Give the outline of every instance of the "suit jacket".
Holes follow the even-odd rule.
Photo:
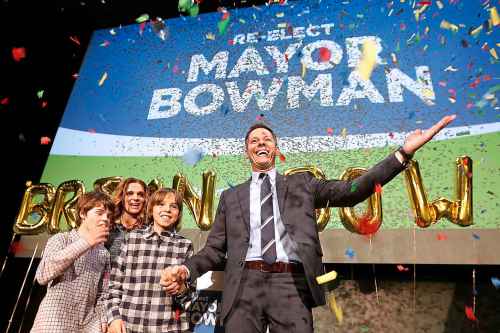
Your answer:
[[[291,238],[298,245],[298,253],[303,265],[308,285],[316,306],[325,304],[325,298],[323,290],[315,281],[315,277],[324,273],[322,262],[322,249],[319,239],[316,221],[315,209],[326,207],[351,207],[369,197],[374,191],[376,184],[384,184],[388,182],[404,169],[403,165],[391,154],[372,168],[366,173],[355,180],[357,184],[355,192],[351,190],[352,181],[326,180],[320,180],[307,173],[300,173],[287,176],[276,174],[276,188],[281,217],[287,232]],[[204,248],[185,262],[193,280],[210,270],[214,270],[226,261],[221,319],[226,317],[235,301],[239,288],[249,243],[250,227],[250,180],[242,184],[224,191],[221,195],[215,219]]]

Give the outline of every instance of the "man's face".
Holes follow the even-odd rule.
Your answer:
[[[125,194],[124,210],[129,214],[133,216],[139,215],[142,211],[144,207],[145,203],[145,190],[140,183],[130,183],[127,187]]]
[[[246,144],[246,153],[252,164],[252,169],[255,171],[267,171],[271,169],[275,166],[275,159],[278,149],[272,133],[268,130],[264,128],[255,128],[249,135]]]

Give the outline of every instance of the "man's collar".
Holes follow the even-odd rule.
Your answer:
[[[275,183],[276,175],[276,168],[273,168],[264,173],[268,174],[270,178],[271,183]],[[252,172],[252,182],[253,182],[257,183],[260,174],[263,173],[264,172],[253,171]]]

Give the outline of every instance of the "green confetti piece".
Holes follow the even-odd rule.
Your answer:
[[[142,23],[148,20],[149,20],[149,16],[148,14],[144,14],[142,15],[136,19],[137,24],[138,23]]]
[[[188,11],[190,16],[193,17],[197,16],[199,13],[199,6],[197,5],[195,5],[191,7]]]
[[[351,186],[351,193],[356,191],[358,186],[359,185],[355,182],[353,182]]]
[[[182,12],[186,12],[192,7],[192,3],[191,0],[179,0],[178,5],[178,10]]]
[[[369,330],[370,329],[366,326],[364,325],[360,327],[360,332],[363,333],[367,333]]]
[[[43,97],[44,91],[45,90],[41,90],[37,92],[37,97],[40,99]]]
[[[217,27],[218,25],[219,35],[223,35],[227,32],[227,28],[228,26],[230,21],[229,16],[226,20],[222,20],[218,22]]]

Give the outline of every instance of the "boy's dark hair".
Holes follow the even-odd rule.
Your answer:
[[[247,146],[248,140],[250,133],[254,130],[259,128],[263,128],[269,131],[272,135],[275,142],[276,144],[277,142],[277,138],[273,130],[267,125],[264,123],[260,122],[252,125],[247,131],[245,137],[245,149]]]
[[[112,213],[114,212],[115,206],[111,198],[106,194],[102,192],[92,191],[93,192],[84,193],[79,199],[77,203],[77,208],[76,221],[77,225],[81,225],[81,219],[80,214],[87,215],[88,211],[97,206],[102,205],[105,209],[111,213],[110,218]]]
[[[182,215],[183,202],[183,198],[182,194],[174,189],[170,188],[160,188],[151,195],[148,202],[147,209],[147,219],[149,224],[153,224],[153,207],[163,201],[167,194],[170,193],[174,194],[176,204],[178,205],[179,213],[178,219],[174,226],[177,232],[181,229]]]

